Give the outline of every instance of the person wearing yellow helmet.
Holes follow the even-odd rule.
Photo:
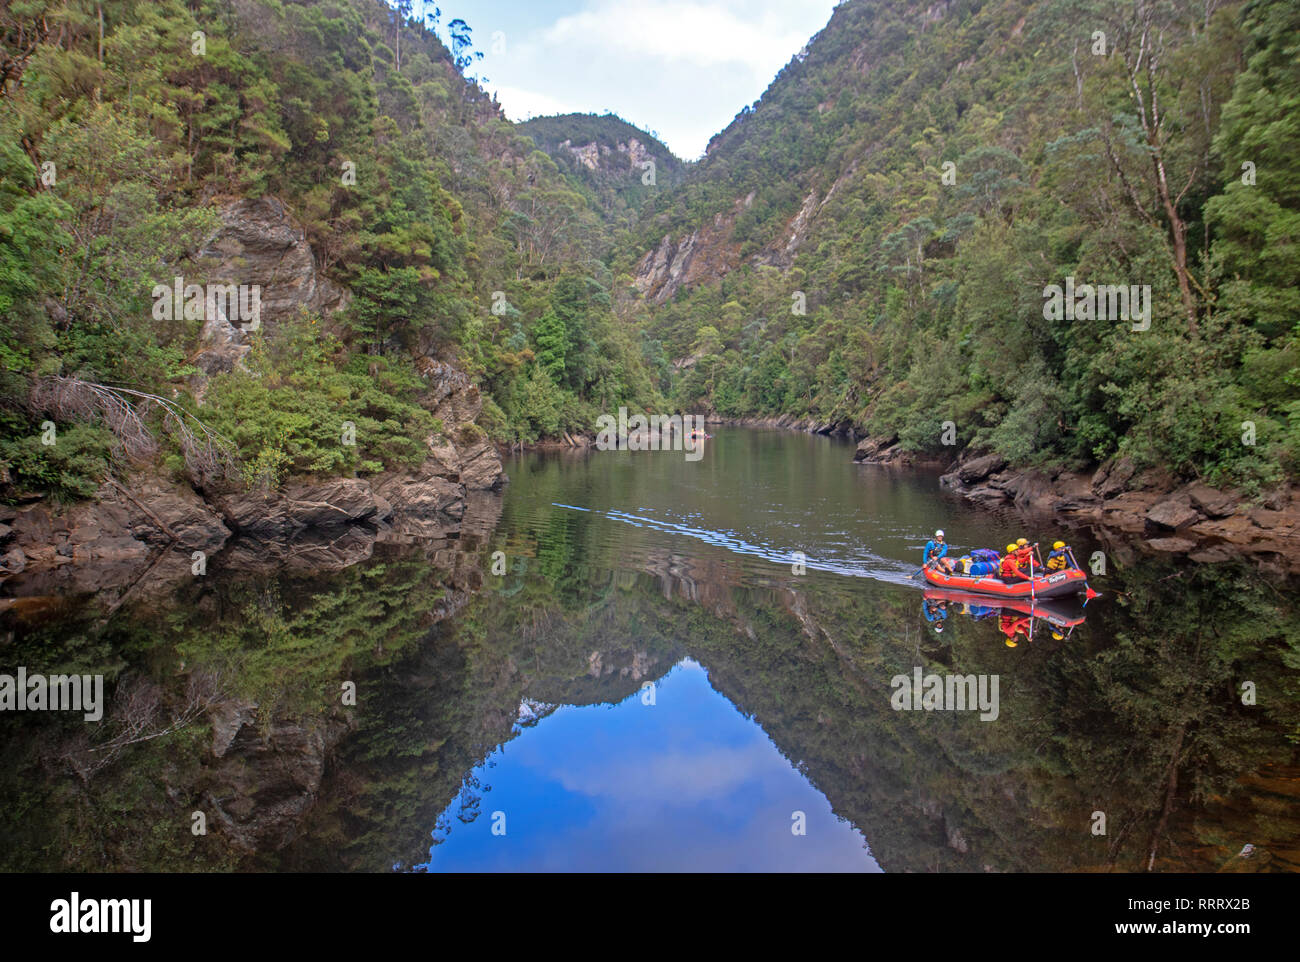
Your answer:
[[[1030,576],[1020,569],[1029,563],[1027,558],[1022,559],[1017,545],[1010,543],[1007,547],[1007,552],[1001,561],[998,571],[999,576],[1003,581],[1028,580]]]
[[[1012,613],[1008,613],[1004,613],[999,619],[999,628],[1006,637],[1009,646],[1015,647],[1017,634],[1028,636],[1031,618],[1026,615],[1022,616]]]
[[[1046,560],[1047,571],[1061,571],[1071,566],[1068,546],[1062,541],[1058,540],[1053,544],[1052,549]]]

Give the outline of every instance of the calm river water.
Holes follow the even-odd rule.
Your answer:
[[[209,562],[208,573],[108,603],[102,595],[42,599],[8,611],[0,635],[0,670],[103,672],[110,702],[99,728],[53,711],[0,716],[0,867],[7,869],[430,871],[636,870],[791,871],[1293,871],[1300,868],[1300,633],[1293,587],[1242,565],[1193,566],[1006,511],[979,510],[940,492],[933,474],[852,464],[849,444],[803,434],[722,427],[697,462],[679,452],[530,454],[509,460],[506,492],[472,500],[462,535],[439,540],[355,533],[274,563],[258,547],[236,544]],[[911,577],[934,527],[960,548],[1067,537],[1081,561],[1102,552],[1107,572],[1092,579],[1102,598],[1028,612],[931,596]],[[898,710],[896,677],[973,675],[996,699],[995,710]]]

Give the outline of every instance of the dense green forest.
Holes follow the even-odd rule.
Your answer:
[[[1284,0],[1241,3],[964,0],[940,4],[859,0],[839,5],[826,28],[783,70],[756,106],[742,110],[679,190],[655,197],[638,244],[618,264],[627,271],[666,234],[735,253],[736,268],[718,280],[664,289],[641,321],[669,356],[691,362],[661,385],[681,407],[703,404],[729,416],[792,414],[898,437],[909,451],[944,452],[944,422],[955,426],[956,448],[996,450],[1018,463],[1092,464],[1117,453],[1185,475],[1254,485],[1294,473],[1300,454],[1300,302],[1293,281],[1300,273],[1300,9]],[[1046,320],[1044,291],[1073,282],[1150,287],[1150,326],[1095,318]]]
[[[557,164],[592,202],[600,206],[611,229],[611,245],[625,247],[636,240],[624,232],[638,223],[640,213],[651,197],[679,184],[688,168],[655,135],[641,130],[614,115],[568,114],[533,118],[519,124],[518,129],[555,160]]]
[[[476,61],[472,24],[415,22],[407,4],[365,0],[16,0],[0,10],[0,475],[8,499],[32,490],[77,499],[142,455],[176,477],[276,482],[296,473],[370,473],[419,461],[433,422],[417,362],[424,355],[459,364],[484,390],[480,428],[502,443],[592,432],[597,415],[624,405],[745,417],[787,414],[899,439],[909,451],[997,450],[1016,463],[1085,466],[1118,454],[1186,476],[1256,488],[1294,475],[1300,460],[1300,240],[1300,12],[1287,1],[848,0],[753,106],[743,109],[697,164],[681,165],[657,139],[611,116],[568,115],[513,125],[466,71]],[[301,224],[322,272],[352,293],[349,306],[327,324],[306,313],[259,334],[242,369],[214,377],[199,403],[192,385],[200,319],[156,320],[149,292],[180,274],[203,280],[202,246],[216,232],[223,198],[280,198]],[[1069,283],[1150,291],[1140,321],[1045,313],[1045,291]],[[617,147],[635,138],[657,164],[652,184]],[[664,277],[665,243],[708,267]],[[590,168],[572,150],[591,143],[629,164]],[[49,389],[69,380],[84,388],[77,404]],[[355,447],[336,443],[341,421],[359,426]],[[50,423],[60,443],[41,442]]]
[[[594,421],[598,411],[656,397],[636,334],[615,323],[609,272],[597,255],[606,241],[600,212],[463,72],[474,61],[472,27],[459,18],[446,24],[450,50],[432,29],[375,0],[310,3],[236,0],[64,0],[4,4],[0,120],[0,461],[9,496],[31,490],[83,498],[133,450],[122,434],[146,431],[160,468],[201,481],[204,464],[191,435],[216,440],[218,460],[234,463],[248,480],[276,481],[295,473],[364,473],[418,461],[431,423],[415,363],[420,354],[453,360],[481,385],[487,400],[479,425],[499,440],[531,440]],[[216,377],[199,408],[189,387],[201,319],[155,319],[150,291],[180,274],[202,283],[205,266],[196,255],[219,225],[216,204],[221,198],[267,196],[282,199],[302,226],[321,269],[352,292],[351,303],[330,329],[308,314],[256,335],[247,369]],[[51,405],[46,387],[55,377],[97,387],[81,405]],[[337,424],[357,424],[356,446],[340,446]],[[42,444],[42,425],[52,418],[59,443]]]

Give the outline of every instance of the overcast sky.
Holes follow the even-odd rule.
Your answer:
[[[466,71],[485,79],[511,120],[554,113],[611,111],[643,129],[654,131],[680,158],[693,160],[702,154],[711,136],[725,127],[742,108],[758,99],[779,70],[825,25],[837,0],[474,0],[441,2],[443,39],[447,22],[461,18],[472,28],[474,45],[485,57]]]

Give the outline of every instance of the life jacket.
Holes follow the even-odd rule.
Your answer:
[[[1064,570],[1069,564],[1065,549],[1060,550],[1051,552],[1046,560],[1046,566],[1049,571],[1057,571]]]
[[[1018,559],[1016,554],[1008,554],[1001,560],[999,568],[999,575],[1005,578],[1014,578],[1019,572],[1019,566]]]
[[[999,620],[999,629],[1009,638],[1013,638],[1017,633],[1026,635],[1027,637],[1030,618],[1028,616],[1006,615],[1002,615]]]

